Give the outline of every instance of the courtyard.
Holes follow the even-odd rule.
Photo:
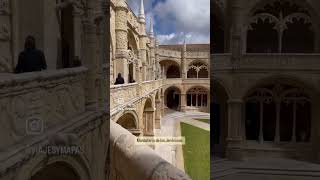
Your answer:
[[[169,145],[167,144],[155,145],[155,151],[163,158],[180,169],[184,171],[194,180],[209,179],[210,175],[210,164],[208,160],[210,157],[210,124],[195,119],[200,119],[206,121],[210,119],[210,114],[206,113],[198,112],[182,112],[172,111],[168,113],[168,114],[161,118],[161,129],[155,130],[155,137],[164,137],[169,136],[178,137],[180,136],[185,137],[185,145]]]

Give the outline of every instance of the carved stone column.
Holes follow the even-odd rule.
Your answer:
[[[74,50],[75,50],[74,53],[75,57],[76,57],[80,58],[82,54],[81,51],[81,33],[82,33],[80,29],[79,31],[79,28],[81,24],[81,16],[80,12],[75,11],[73,12],[74,26],[74,47],[75,45]]]
[[[154,118],[155,110],[152,108],[149,108],[145,109],[143,114],[144,126],[144,135],[147,136],[154,136],[154,131],[155,123]]]
[[[241,28],[242,22],[241,4],[240,0],[234,0],[236,1],[232,1],[231,6],[232,11],[231,12],[231,47],[230,47],[232,55],[232,59],[233,61],[237,61],[240,59],[241,51],[241,35],[242,31],[241,33],[242,26]]]
[[[84,66],[85,66],[89,69],[86,82],[86,106],[95,109],[97,104],[97,91],[96,87],[97,73],[97,64],[98,64],[97,60],[98,60],[96,51],[98,39],[97,41],[97,28],[95,24],[88,19],[84,20],[83,24],[84,28],[83,46],[84,58]]]
[[[181,111],[185,112],[186,110],[187,105],[186,100],[186,94],[184,93],[181,94],[181,98],[180,103],[181,101],[180,107]]]
[[[128,11],[126,2],[123,0],[118,0],[116,4],[116,30],[115,28],[116,34],[116,54],[115,65],[116,75],[121,72],[122,77],[128,77],[128,65],[127,67],[128,61],[128,48],[127,41],[128,43],[127,34],[127,13]]]
[[[181,77],[182,79],[186,79],[187,78],[187,74],[186,70],[187,72],[186,68],[187,70],[186,63],[186,54],[187,52],[186,47],[186,43],[184,43],[182,50],[182,54],[181,69]]]
[[[234,160],[241,160],[242,158],[242,152],[241,148],[242,144],[242,126],[241,121],[243,109],[243,101],[240,99],[232,99],[228,101],[228,133],[227,144],[228,142],[227,149],[227,157]]]
[[[147,79],[147,39],[148,37],[146,33],[146,26],[145,22],[141,21],[140,22],[140,37],[139,35],[140,41],[140,59],[142,63],[142,81],[146,81]]]
[[[156,107],[155,122],[155,128],[157,129],[161,129],[161,101],[160,99],[156,99],[155,104],[156,102]]]
[[[161,104],[161,116],[164,116],[165,112],[165,96],[163,91],[161,94],[161,101],[162,99]]]

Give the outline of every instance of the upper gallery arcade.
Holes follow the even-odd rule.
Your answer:
[[[159,45],[153,27],[152,17],[146,17],[145,13],[143,0],[140,3],[139,15],[135,15],[128,5],[125,0],[115,0],[111,2],[110,19],[111,28],[110,59],[111,107],[111,116],[112,120],[117,122],[128,129],[134,134],[139,135],[153,135],[153,129],[161,127],[161,117],[167,112],[171,110],[182,111],[198,111],[209,112],[210,103],[209,94],[209,76],[210,72],[209,68],[210,44],[193,44],[165,45]],[[124,79],[124,84],[114,84],[119,72]],[[146,21],[150,21],[150,27],[146,28]]]

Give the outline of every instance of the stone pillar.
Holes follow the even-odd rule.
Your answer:
[[[155,80],[156,76],[156,69],[155,54],[155,50],[153,41],[155,40],[151,39],[150,54],[151,61],[150,68],[150,80]]]
[[[314,38],[314,51],[315,53],[319,53],[320,51],[320,35],[319,37],[320,29],[320,25],[319,25],[315,28],[313,29],[315,29]]]
[[[275,137],[275,142],[278,143],[280,142],[280,115],[281,101],[280,99],[276,99],[276,122]]]
[[[139,27],[140,37],[139,35],[140,41],[140,59],[142,63],[142,69],[141,69],[143,74],[142,79],[142,81],[146,81],[147,77],[147,41],[148,37],[146,33],[146,24],[144,20],[142,19],[140,19],[139,22]]]
[[[48,0],[44,0],[43,9],[43,16],[44,20],[39,24],[43,24],[43,49],[45,56],[47,65],[47,69],[51,70],[52,69],[56,69],[57,67],[57,63],[58,57],[59,59],[58,54],[60,45],[57,40],[57,37],[60,37],[60,33],[59,26],[60,28],[57,18],[57,12],[55,8],[57,2]],[[80,31],[81,27],[82,26],[78,26],[76,30],[76,31]],[[80,39],[80,35],[78,38]],[[79,44],[81,44],[80,41]]]
[[[155,104],[156,102],[156,107],[155,122],[155,128],[157,129],[161,129],[161,101],[160,99],[156,99]]]
[[[232,55],[232,60],[235,61],[239,60],[240,59],[241,51],[242,46],[241,48],[242,42],[241,44],[242,38],[241,40],[242,22],[241,4],[241,0],[235,0],[230,4],[231,6],[231,29],[231,47],[230,47]]]
[[[241,129],[242,125],[241,125],[243,101],[240,99],[232,99],[228,101],[228,127],[227,148],[227,156],[229,159],[236,160],[241,160],[242,158],[242,152],[241,148],[242,144],[242,131]]]
[[[181,67],[181,77],[182,79],[186,79],[187,77],[187,75],[186,68],[187,70],[186,65],[186,52],[187,54],[186,48],[186,44],[185,41],[182,49],[182,54],[181,58],[182,56]]]
[[[155,47],[156,45],[155,50],[155,59],[156,73],[156,78],[158,79],[162,79],[161,68],[161,66],[159,62],[159,57],[158,48],[159,48],[156,43],[156,39],[155,42]]]
[[[73,11],[74,23],[74,53],[75,57],[76,57],[80,58],[81,56],[81,33],[82,33],[80,28],[79,28],[81,24],[81,15],[80,13],[75,11],[74,13]]]
[[[165,98],[166,98],[164,94],[164,92],[162,92],[161,95],[162,102],[161,103],[161,116],[164,116],[165,114]]]
[[[87,19],[83,21],[84,28],[83,47],[82,52],[84,52],[84,66],[88,68],[89,69],[86,81],[86,106],[90,108],[91,109],[96,109],[97,105],[97,86],[96,88],[97,73],[98,59],[96,51],[98,39],[97,38],[97,28],[95,24],[88,19]]]
[[[154,119],[155,115],[155,110],[152,108],[149,108],[145,109],[143,114],[144,124],[144,135],[147,136],[154,136],[155,120],[154,122],[155,118]]]
[[[181,96],[180,103],[181,101],[180,106],[180,108],[182,112],[186,112],[187,103],[186,102],[186,97],[187,97],[185,93],[182,93]]]
[[[141,76],[141,82],[143,82],[147,80],[147,65],[145,61],[146,61],[146,50],[141,50],[141,57],[145,57],[143,58],[141,58],[142,63],[141,72],[140,70]]]
[[[128,77],[128,65],[127,67],[128,61],[128,48],[127,41],[128,43],[127,34],[127,11],[128,13],[127,5],[125,1],[126,0],[118,0],[116,4],[116,21],[117,23],[115,31],[116,31],[116,53],[115,66],[116,74],[121,73],[123,78]]]

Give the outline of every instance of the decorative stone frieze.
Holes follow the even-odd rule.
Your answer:
[[[84,92],[84,81],[83,81],[86,70],[85,68],[74,68],[76,69],[62,70],[59,72],[39,72],[14,75],[12,74],[0,79],[0,95],[1,109],[0,107],[1,116],[0,120],[3,125],[1,130],[2,134],[2,143],[0,148],[8,147],[20,139],[26,136],[43,133],[47,129],[66,120],[84,112],[85,111]]]

